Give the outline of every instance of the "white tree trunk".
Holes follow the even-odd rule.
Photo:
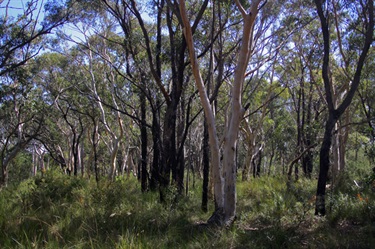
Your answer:
[[[187,44],[194,77],[204,111],[208,126],[212,168],[214,184],[214,192],[217,209],[216,211],[223,212],[221,219],[222,224],[228,224],[232,223],[236,215],[236,172],[235,153],[241,119],[244,113],[242,106],[242,93],[244,78],[251,52],[253,27],[258,11],[258,6],[261,0],[253,1],[247,14],[238,0],[235,1],[244,19],[243,36],[234,78],[233,86],[231,90],[231,104],[229,121],[225,133],[223,155],[223,172],[221,171],[220,162],[220,154],[218,136],[216,129],[215,120],[213,113],[200,72],[199,64],[196,56],[191,28],[186,9],[184,0],[180,0],[179,5],[182,20],[184,28],[184,33]]]
[[[224,207],[224,191],[223,186],[224,180],[221,174],[219,141],[217,134],[215,120],[213,112],[200,72],[199,64],[196,56],[191,28],[185,7],[185,1],[181,0],[179,6],[182,19],[184,27],[184,33],[187,44],[194,77],[196,82],[196,85],[198,89],[200,98],[204,111],[207,123],[209,135],[209,140],[211,156],[211,161],[213,177],[215,202],[217,209],[222,210]]]
[[[252,2],[249,13],[245,13],[244,10],[238,1],[236,2],[243,15],[244,21],[242,41],[237,64],[235,71],[234,80],[232,90],[231,115],[227,129],[224,145],[223,167],[225,180],[225,201],[224,205],[225,217],[225,223],[231,223],[234,219],[236,215],[236,173],[235,152],[241,120],[245,111],[242,107],[242,92],[245,75],[251,52],[253,27],[254,26],[255,18],[258,12],[258,7],[260,0]]]
[[[96,80],[93,67],[93,63],[94,59],[91,50],[89,51],[89,71],[91,78],[91,90],[101,114],[101,120],[106,130],[110,135],[111,139],[112,140],[106,143],[109,149],[110,155],[110,164],[109,179],[114,180],[116,173],[116,160],[120,143],[122,139],[124,134],[123,129],[123,125],[120,113],[119,111],[116,112],[119,130],[117,135],[115,129],[111,129],[109,123],[107,122],[106,115],[102,102],[101,98],[97,91]],[[112,84],[111,91],[111,95],[113,104],[117,110],[119,109],[117,103],[115,99],[114,93],[113,84]],[[110,74],[111,78],[110,79],[113,83],[115,79],[113,72],[111,70]],[[105,50],[103,56],[111,63],[110,57],[106,54]],[[91,45],[88,41],[88,47],[91,49]],[[107,79],[104,79],[105,82]]]

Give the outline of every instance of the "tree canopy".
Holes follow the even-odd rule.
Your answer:
[[[110,181],[132,175],[138,178],[143,192],[158,190],[161,202],[166,202],[173,191],[177,199],[189,192],[191,177],[203,177],[202,209],[207,210],[207,201],[210,197],[216,207],[208,223],[231,226],[237,216],[237,181],[249,181],[251,177],[274,176],[285,176],[285,183],[304,178],[317,181],[315,214],[326,215],[326,186],[339,184],[339,177],[347,171],[346,166],[361,157],[369,159],[363,170],[371,168],[374,161],[374,48],[374,4],[372,0],[296,1],[292,0],[276,1],[257,0],[251,1],[186,1],[164,0],[146,1],[124,0],[78,0],[41,2],[33,0],[20,7],[14,7],[12,1],[0,1],[0,163],[2,171],[0,185],[17,184],[21,179],[11,172],[27,171],[27,179],[57,167],[63,174],[93,178],[98,182],[106,178]],[[28,164],[18,163],[25,155],[33,159]]]

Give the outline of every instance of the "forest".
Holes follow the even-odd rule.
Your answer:
[[[119,0],[0,0],[0,248],[374,248],[375,242],[375,100],[374,0],[366,0]]]

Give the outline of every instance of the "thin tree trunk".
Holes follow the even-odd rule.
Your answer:
[[[195,52],[194,45],[190,23],[188,19],[184,0],[181,0],[179,5],[180,9],[180,13],[183,21],[184,27],[184,33],[189,52],[190,58],[190,62],[192,66],[194,76],[199,93],[200,98],[204,111],[206,118],[209,135],[209,139],[211,155],[212,174],[213,178],[214,185],[215,207],[215,212],[213,216],[218,217],[218,219],[214,218],[215,222],[218,220],[220,224],[222,221],[222,216],[224,205],[224,181],[221,174],[220,157],[219,143],[216,130],[215,119],[213,113],[201,75],[199,69],[199,64]],[[214,216],[216,212],[217,216]]]
[[[177,143],[181,149],[179,149],[177,154],[176,171],[176,179],[175,179],[177,186],[178,194],[182,195],[183,193],[184,187],[184,183],[185,161],[185,154],[184,145],[185,141],[184,137],[185,123],[185,102],[184,98],[181,98],[179,110],[177,132]]]
[[[151,190],[156,190],[159,183],[159,173],[160,153],[160,133],[159,114],[159,110],[158,108],[159,104],[157,100],[156,102],[157,108],[153,110],[152,130],[153,144],[153,159],[151,172],[150,187]]]
[[[203,177],[202,196],[202,204],[201,206],[203,211],[206,212],[208,211],[208,192],[209,174],[210,170],[209,169],[209,137],[207,125],[207,123],[205,120],[204,125],[203,145],[203,157],[202,161],[203,165]]]
[[[142,192],[148,191],[147,190],[148,186],[147,185],[148,174],[147,169],[147,146],[148,140],[147,136],[146,119],[146,100],[144,91],[141,90],[140,95],[141,115],[141,128],[140,126],[141,134],[141,184],[141,188]],[[143,81],[145,80],[144,78]]]

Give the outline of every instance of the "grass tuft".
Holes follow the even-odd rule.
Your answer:
[[[327,199],[329,214],[325,217],[314,217],[314,197],[316,184],[315,180],[302,179],[287,183],[286,177],[262,177],[238,183],[238,211],[236,223],[230,228],[207,227],[204,223],[213,211],[212,202],[207,213],[200,210],[200,188],[190,189],[189,196],[177,196],[174,188],[167,190],[166,204],[160,204],[158,193],[150,192],[142,193],[138,182],[133,178],[119,178],[113,182],[103,180],[98,184],[91,180],[67,176],[51,171],[42,176],[26,180],[16,186],[0,190],[0,248],[342,248],[372,248],[375,244],[375,210],[374,193],[371,183],[362,187],[353,186],[351,176],[345,175],[338,179],[336,185],[328,190]]]

